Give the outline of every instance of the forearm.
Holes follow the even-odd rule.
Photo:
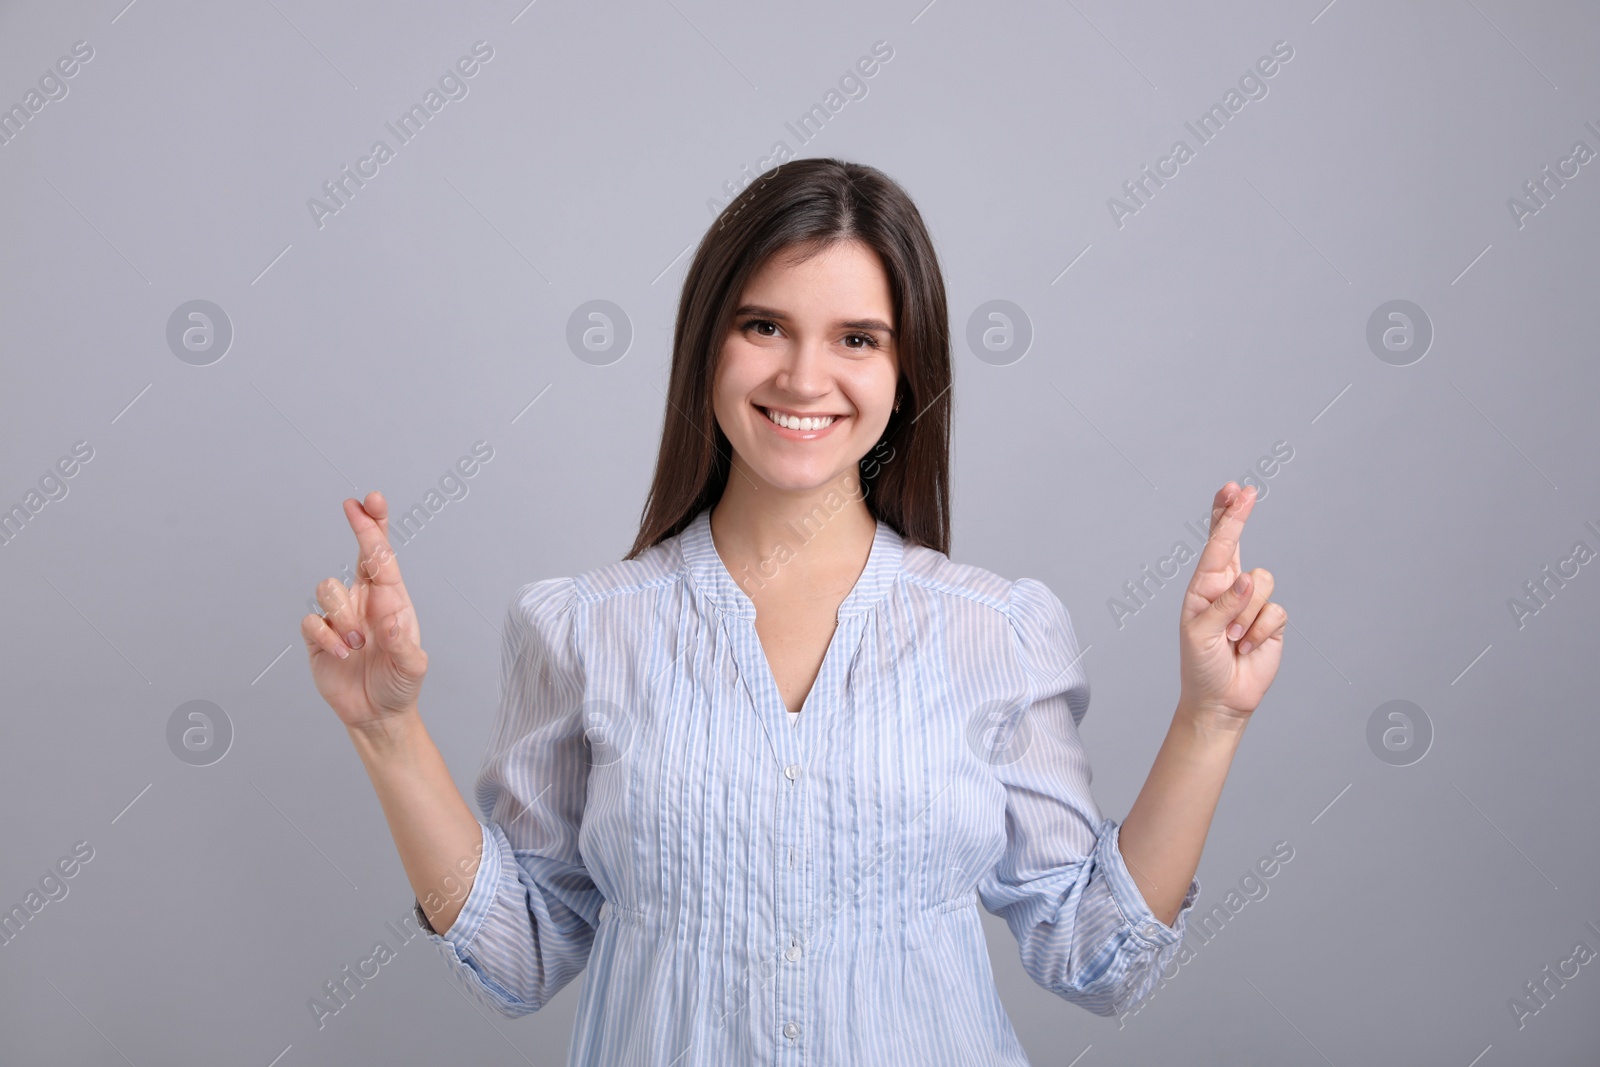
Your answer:
[[[428,734],[415,708],[376,727],[346,727],[374,786],[414,894],[435,930],[444,934],[457,918],[475,877],[482,850],[482,832],[477,819],[459,791],[438,748]]]
[[[1244,727],[1205,726],[1180,703],[1146,781],[1120,829],[1118,839],[1124,861],[1147,904],[1158,919],[1171,926],[1197,868],[1209,827]]]

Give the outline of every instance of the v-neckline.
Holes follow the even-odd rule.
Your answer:
[[[845,657],[853,658],[865,618],[887,595],[900,576],[905,546],[897,530],[878,519],[865,567],[836,611],[836,624],[816,675],[802,703],[798,719],[792,721],[755,625],[755,604],[735,580],[717,551],[710,530],[710,507],[703,509],[680,534],[680,547],[689,576],[695,585],[730,622],[736,659],[781,763],[797,754],[800,734],[809,738],[816,729],[818,690],[834,688]],[[783,727],[773,736],[774,727]]]
[[[835,626],[826,645],[816,674],[808,687],[796,720],[789,721],[789,710],[756,624],[759,614],[752,601],[742,588],[737,589],[750,605],[748,626],[764,669],[758,672],[764,677],[769,698],[774,701],[783,713],[782,721],[793,729],[798,729],[800,722],[807,719],[807,711],[812,707],[814,694],[824,685],[830,662],[835,656],[840,637],[847,627],[846,618],[854,613],[848,611],[871,567],[874,553],[879,553],[886,525],[878,520],[866,562],[859,575],[835,612]],[[710,528],[710,509],[706,509],[706,535],[719,565],[729,581],[733,579],[715,546],[714,537]]]
[[[756,611],[753,601],[731,574],[715,547],[710,528],[711,507],[701,510],[679,534],[680,549],[687,572],[700,592],[723,614],[755,619]],[[904,541],[895,529],[879,518],[866,563],[855,584],[839,606],[837,614],[841,619],[848,615],[864,614],[887,595],[899,577],[905,550]],[[803,543],[805,539],[797,535],[796,540]]]

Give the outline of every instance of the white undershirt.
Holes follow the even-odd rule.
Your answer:
[[[791,725],[797,725],[798,720],[800,713],[793,711],[788,711],[787,713],[791,722]]]

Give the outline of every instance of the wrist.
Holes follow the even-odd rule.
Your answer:
[[[1174,716],[1174,724],[1182,727],[1198,740],[1237,743],[1249,721],[1250,715],[1241,715],[1228,709],[1213,709],[1180,697]]]
[[[387,714],[378,719],[357,725],[346,724],[347,733],[364,762],[390,761],[414,751],[418,742],[426,738],[427,734],[416,705],[402,712]]]

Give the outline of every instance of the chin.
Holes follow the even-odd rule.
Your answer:
[[[817,491],[835,485],[846,472],[838,471],[819,475],[808,471],[778,470],[751,468],[759,480],[781,491],[799,493]]]
[[[837,484],[851,470],[850,466],[835,467],[820,465],[814,462],[752,462],[746,459],[745,466],[757,480],[785,492],[808,492],[823,489]]]

